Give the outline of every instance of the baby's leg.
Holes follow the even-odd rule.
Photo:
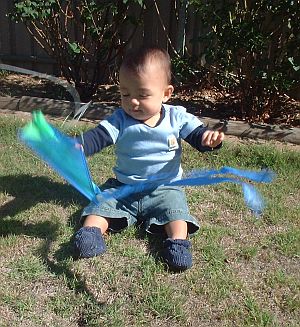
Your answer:
[[[168,222],[164,227],[168,237],[164,243],[164,247],[163,251],[162,256],[165,261],[172,270],[181,271],[188,269],[192,266],[192,256],[190,251],[191,245],[190,241],[188,239],[187,241],[188,229],[187,221],[179,220]]]
[[[103,238],[103,235],[107,230],[109,226],[109,219],[100,216],[94,215],[88,215],[85,219],[83,225],[76,233],[74,238],[74,242],[76,254],[79,258],[88,258],[92,257],[97,256],[105,252],[107,248]]]
[[[162,186],[156,189],[152,192],[150,197],[145,199],[143,205],[144,212],[151,218],[146,223],[146,230],[151,233],[160,233],[165,231],[168,237],[165,241],[162,253],[162,257],[169,267],[173,270],[181,271],[190,268],[192,265],[191,242],[187,239],[188,234],[192,234],[199,228],[197,222],[190,214],[185,194],[183,189],[178,187]]]
[[[116,232],[121,230],[136,222],[137,205],[137,201],[126,198],[127,199],[115,199],[113,198],[103,201],[103,197],[99,194],[97,203],[91,202],[88,206],[83,209],[82,218],[82,227],[76,232],[74,242],[75,240],[75,247],[78,257],[84,258],[93,257],[101,254],[106,251],[106,246],[102,235],[109,229],[112,231]],[[108,193],[112,193],[118,189],[123,184],[114,179],[110,179],[102,186],[103,190],[108,190]]]
[[[107,230],[109,226],[109,220],[110,219],[95,215],[90,215],[86,217],[83,224],[84,227],[95,227],[100,228],[102,234],[104,234]]]
[[[175,220],[177,221],[172,221],[168,223],[164,226],[167,234],[168,238],[173,239],[186,239],[188,234],[188,231],[187,222],[182,220]]]

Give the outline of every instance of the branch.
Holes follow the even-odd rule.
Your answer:
[[[155,8],[158,15],[158,17],[164,32],[171,47],[173,51],[176,55],[178,57],[180,57],[178,53],[174,47],[173,46],[172,42],[169,37],[168,32],[167,34],[166,28],[161,17],[161,15],[158,7],[157,2],[156,0],[152,0],[154,1]]]

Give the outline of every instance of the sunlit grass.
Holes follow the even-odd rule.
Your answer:
[[[266,209],[260,218],[253,216],[244,204],[240,185],[222,184],[206,187],[190,187],[186,189],[191,212],[200,222],[200,231],[191,239],[194,265],[192,269],[180,274],[170,273],[160,260],[161,240],[145,234],[143,230],[134,226],[117,234],[104,235],[109,252],[97,258],[75,261],[72,256],[72,235],[78,227],[81,210],[89,202],[19,142],[16,136],[18,128],[26,122],[15,118],[0,117],[0,274],[1,326],[37,325],[68,326],[208,326],[296,326],[299,321],[299,255],[300,153],[283,147],[279,149],[271,144],[225,143],[223,149],[217,152],[200,154],[184,143],[183,165],[185,170],[230,166],[246,169],[270,168],[278,175],[272,184],[256,184],[266,201]],[[88,159],[93,180],[99,185],[112,175],[115,150],[111,147]],[[82,127],[67,130],[72,135],[79,132]]]

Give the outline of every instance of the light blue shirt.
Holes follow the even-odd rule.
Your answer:
[[[182,148],[181,145],[181,139],[185,139],[192,131],[203,124],[198,118],[191,114],[186,112],[186,108],[179,106],[174,106],[163,104],[162,111],[162,119],[157,126],[151,127],[127,115],[123,109],[118,109],[108,118],[100,123],[109,133],[116,147],[116,165],[114,168],[114,173],[119,181],[126,184],[131,184],[148,180],[154,177],[160,179],[167,179],[173,181],[181,178],[182,174],[181,159]]]

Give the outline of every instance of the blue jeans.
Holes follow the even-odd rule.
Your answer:
[[[143,224],[146,231],[150,233],[164,233],[164,225],[172,221],[181,220],[186,221],[188,225],[188,232],[190,236],[199,230],[199,225],[195,218],[190,215],[184,190],[180,187],[168,186],[160,186],[153,189],[133,194],[120,199],[113,198],[108,200],[103,201],[103,198],[99,197],[99,204],[91,203],[83,209],[82,219],[89,215],[95,215],[110,219],[109,229],[112,231],[119,231],[134,224]],[[100,188],[104,190],[114,191],[123,184],[115,179],[111,178]]]

